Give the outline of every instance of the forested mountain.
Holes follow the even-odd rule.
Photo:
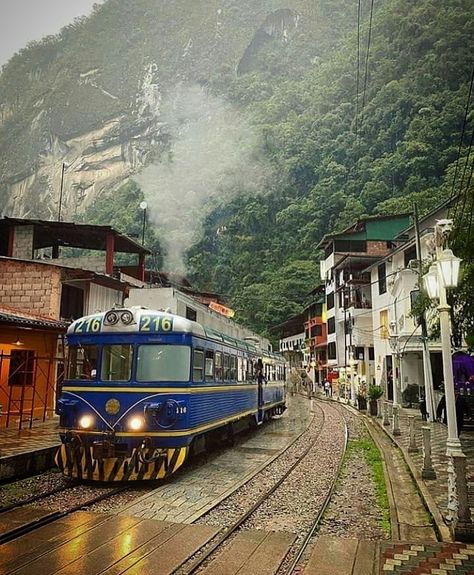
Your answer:
[[[474,13],[470,0],[388,0],[352,2],[345,0],[136,0],[111,0],[95,8],[91,18],[80,19],[56,36],[27,47],[4,67],[0,79],[0,201],[6,214],[55,217],[61,164],[66,162],[66,215],[110,224],[110,205],[114,224],[130,229],[140,221],[141,211],[133,212],[134,199],[147,198],[158,238],[176,263],[186,253],[188,272],[198,287],[222,293],[237,310],[239,319],[262,331],[298,311],[316,281],[319,256],[316,246],[324,233],[347,225],[360,215],[410,210],[415,199],[425,211],[450,192],[472,69]],[[460,169],[467,154],[468,135],[462,145]],[[465,134],[471,134],[474,118],[469,115]],[[127,209],[121,213],[119,202],[126,200]],[[131,176],[138,184],[126,182]]]

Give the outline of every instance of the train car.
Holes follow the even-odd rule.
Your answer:
[[[67,332],[68,358],[66,377],[58,403],[62,444],[56,458],[57,464],[65,475],[81,479],[105,481],[121,481],[164,478],[172,474],[183,464],[190,450],[203,443],[203,439],[220,432],[232,432],[233,427],[246,420],[258,425],[270,417],[283,413],[285,406],[285,369],[283,357],[270,353],[262,354],[254,345],[205,328],[198,323],[173,314],[139,307],[111,310],[81,318],[72,323]]]

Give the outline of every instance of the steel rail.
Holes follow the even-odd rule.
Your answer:
[[[288,567],[284,571],[285,575],[291,575],[298,565],[300,560],[307,548],[313,536],[320,526],[322,518],[331,500],[344,463],[345,456],[347,449],[349,435],[349,431],[347,421],[342,413],[341,416],[344,422],[345,432],[344,445],[336,474],[335,474],[333,482],[312,525],[305,536],[296,555]]]
[[[33,521],[20,526],[1,534],[0,535],[0,545],[4,544],[41,527],[82,509],[86,508],[96,503],[129,489],[129,486],[124,486],[122,487],[113,489],[112,492],[104,493],[89,500],[76,505],[64,511],[58,511],[48,514]]]
[[[324,411],[322,410],[323,417],[323,424],[314,439],[303,453],[291,466],[277,482],[264,494],[230,527],[220,536],[201,554],[199,558],[192,563],[188,570],[184,571],[186,575],[190,575],[196,572],[223,543],[228,540],[233,533],[240,528],[257,509],[273,494],[288,477],[292,472],[304,459],[309,452],[315,445],[324,427],[324,423],[326,418]],[[173,575],[182,569],[186,561],[174,569],[171,575]],[[274,459],[269,465],[275,461]],[[221,501],[216,506],[220,505]]]

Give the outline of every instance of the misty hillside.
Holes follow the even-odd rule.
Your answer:
[[[324,232],[343,228],[359,215],[410,210],[415,199],[425,211],[450,192],[472,69],[473,8],[469,0],[397,0],[373,2],[362,0],[358,19],[358,3],[347,0],[215,0],[206,2],[193,0],[109,0],[86,19],[75,22],[56,37],[28,47],[10,61],[0,77],[0,202],[7,215],[55,217],[62,162],[66,163],[64,212],[68,218],[111,223],[127,231],[139,227],[141,213],[133,208],[144,196],[150,207],[150,218],[164,251],[165,266],[174,270],[185,265],[198,287],[219,292],[238,310],[239,318],[261,331],[298,311],[317,279],[319,254],[316,247]],[[459,167],[463,173],[474,117],[468,116]]]

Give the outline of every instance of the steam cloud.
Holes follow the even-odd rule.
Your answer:
[[[165,270],[177,273],[185,273],[184,255],[196,239],[205,215],[222,203],[244,192],[256,192],[262,189],[271,172],[268,166],[259,153],[261,149],[260,139],[255,131],[229,103],[210,95],[200,86],[181,86],[163,103],[160,121],[165,122],[164,130],[170,134],[170,147],[159,162],[148,166],[135,178],[143,191],[148,204],[150,221],[157,225],[160,241],[165,249]]]

